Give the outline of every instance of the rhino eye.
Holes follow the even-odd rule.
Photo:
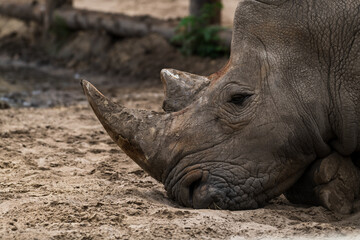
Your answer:
[[[241,106],[248,98],[252,96],[251,94],[236,94],[232,96],[229,102],[233,104]]]

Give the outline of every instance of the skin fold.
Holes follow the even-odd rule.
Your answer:
[[[88,81],[82,81],[82,86],[95,113],[111,137],[130,157],[152,176],[163,183],[169,196],[184,206],[196,208],[207,208],[235,210],[257,208],[264,205],[269,200],[283,193],[293,202],[321,205],[339,213],[350,213],[359,194],[359,172],[356,166],[360,150],[359,139],[360,118],[359,106],[360,88],[360,2],[355,0],[244,0],[239,3],[235,16],[231,54],[228,64],[218,72],[206,77],[169,69],[162,70],[161,77],[165,89],[164,112],[158,113],[127,109],[112,102],[101,94]]]

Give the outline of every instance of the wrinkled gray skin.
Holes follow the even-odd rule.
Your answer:
[[[235,210],[257,208],[265,204],[269,200],[283,193],[293,202],[319,204],[337,212],[350,213],[359,192],[359,172],[354,163],[359,159],[360,139],[360,1],[355,0],[245,0],[239,3],[235,16],[231,56],[227,65],[220,71],[208,77],[203,77],[168,69],[163,70],[161,76],[165,89],[164,113],[158,113],[126,109],[108,100],[89,83],[82,80],[83,88],[95,113],[115,142],[136,162],[152,176],[164,184],[169,196],[185,206],[196,208],[210,208]]]

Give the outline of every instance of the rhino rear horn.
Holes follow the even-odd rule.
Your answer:
[[[160,181],[162,173],[165,169],[166,163],[156,158],[155,156],[160,144],[160,141],[162,134],[158,132],[163,130],[165,125],[164,114],[141,110],[128,109],[114,102],[107,98],[102,94],[90,83],[82,79],[81,84],[85,94],[95,114],[100,121],[107,132],[113,140],[120,148],[142,168],[151,175],[151,176]]]
[[[199,93],[203,90],[210,84],[210,80],[206,77],[201,76],[180,71],[172,69],[163,69],[161,72],[161,79],[163,83],[165,95],[163,106],[164,111],[169,112],[175,112],[181,110],[189,105],[199,97]]]

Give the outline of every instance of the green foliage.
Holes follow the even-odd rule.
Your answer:
[[[55,38],[56,46],[57,49],[61,47],[69,38],[72,35],[73,31],[67,26],[66,21],[62,18],[58,16],[55,16],[54,22],[52,24],[49,31]]]
[[[182,19],[177,27],[176,31],[177,33],[172,40],[173,43],[181,46],[181,52],[186,55],[196,55],[213,57],[213,58],[226,55],[229,53],[229,49],[221,43],[221,41],[218,35],[219,31],[223,30],[223,27],[219,26],[210,25],[210,22],[213,17],[216,16],[217,11],[222,8],[222,3],[214,3],[212,4],[205,4],[201,12],[200,16],[189,16]]]

